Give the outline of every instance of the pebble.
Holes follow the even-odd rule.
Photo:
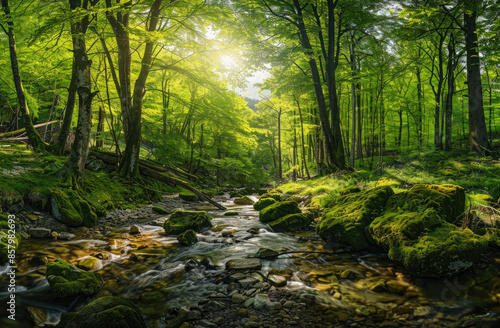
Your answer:
[[[235,293],[232,297],[231,299],[232,303],[236,304],[240,304],[245,302],[247,298],[243,295],[238,293]]]

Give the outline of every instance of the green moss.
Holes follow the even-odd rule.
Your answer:
[[[269,225],[273,231],[277,232],[281,232],[292,231],[302,230],[308,227],[312,221],[310,216],[305,214],[299,213],[294,214],[290,214],[269,223]]]
[[[84,307],[78,312],[69,312],[61,314],[61,320],[56,327],[61,328],[121,328],[145,328],[146,325],[139,310],[131,303],[118,297],[107,296],[95,300]]]
[[[235,198],[244,196],[241,191],[231,191],[229,195],[230,195],[230,198]]]
[[[274,198],[260,198],[253,206],[254,209],[258,211],[260,211],[268,206],[269,206],[277,202]]]
[[[259,221],[266,223],[271,222],[279,219],[285,216],[290,214],[301,213],[301,211],[298,206],[297,202],[293,201],[285,201],[283,202],[277,202],[263,209],[259,213]]]
[[[155,206],[151,209],[153,209],[153,211],[159,214],[161,214],[166,215],[170,213],[171,212],[163,208],[158,206]]]
[[[183,200],[191,202],[199,200],[198,199],[198,198],[195,194],[190,191],[181,191],[183,192],[179,192],[179,197]]]
[[[280,194],[276,193],[266,193],[262,195],[261,194],[260,199],[268,198],[272,198],[276,200],[277,201],[281,201],[281,197]]]
[[[493,246],[500,247],[500,229],[496,228],[481,228],[476,231],[476,235],[477,234],[481,236],[484,236],[490,245]]]
[[[239,215],[239,212],[235,211],[228,211],[224,213],[224,216],[235,216]]]
[[[384,207],[388,200],[393,194],[391,187],[386,186],[376,188],[361,192],[351,192],[337,198],[334,203],[333,207],[324,211],[322,219],[318,223],[316,229],[318,234],[327,242],[333,242],[345,245],[352,250],[360,250],[369,246],[369,242],[365,235],[365,228],[383,211]]]
[[[93,211],[92,207],[83,199],[79,195],[76,191],[69,189],[64,191],[60,190],[56,190],[52,192],[51,204],[52,208],[52,213],[57,220],[69,226],[74,227],[82,226],[91,227],[97,223],[97,216]]]
[[[177,235],[191,229],[197,232],[200,232],[207,229],[212,227],[211,218],[203,211],[191,211],[177,210],[172,213],[172,215],[164,222],[163,227],[165,231],[168,235]]]
[[[469,269],[480,257],[482,253],[486,251],[488,244],[486,238],[474,234],[469,230],[463,230],[451,224],[444,222],[442,225],[428,232],[426,232],[417,239],[411,240],[406,240],[402,243],[396,246],[391,247],[388,254],[390,259],[402,264],[410,273],[417,276],[432,277],[446,277],[455,275]]]
[[[103,284],[103,280],[100,274],[82,271],[78,269],[72,264],[62,259],[58,259],[50,263],[47,267],[46,276],[52,291],[57,297],[67,297],[77,295],[89,295],[93,294],[99,290]]]
[[[247,196],[243,196],[243,197],[236,198],[234,201],[234,204],[239,205],[253,205],[254,203],[254,201],[248,197]]]
[[[180,234],[177,238],[178,242],[183,246],[191,246],[195,244],[198,240],[195,231],[194,231],[190,229]]]

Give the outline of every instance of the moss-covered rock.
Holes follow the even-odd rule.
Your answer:
[[[269,206],[277,202],[274,198],[260,198],[253,206],[255,210],[260,211],[268,206]]]
[[[191,211],[177,210],[172,213],[172,215],[164,222],[163,227],[165,231],[168,235],[177,235],[191,229],[197,232],[201,232],[212,227],[211,218],[203,211]]]
[[[260,196],[260,199],[268,198],[272,198],[276,200],[277,201],[281,201],[281,197],[279,193],[265,193]]]
[[[301,211],[298,206],[297,202],[293,201],[287,201],[283,202],[276,202],[276,203],[266,207],[259,212],[259,221],[266,223],[271,222],[279,219],[285,216],[290,214],[301,213]]]
[[[195,231],[194,231],[190,229],[180,234],[177,238],[178,241],[180,245],[185,246],[189,246],[194,245],[198,240]]]
[[[99,270],[103,267],[102,262],[101,260],[95,257],[91,256],[84,259],[80,260],[77,266],[82,269],[86,270],[87,271]]]
[[[338,197],[331,208],[325,211],[316,228],[318,234],[326,241],[342,244],[355,251],[363,249],[370,245],[365,232],[366,227],[383,211],[384,207],[388,200],[394,193],[390,187],[385,186],[363,191],[358,191],[350,189],[350,192]]]
[[[58,190],[53,191],[51,195],[51,210],[54,217],[59,221],[71,227],[75,227],[84,226],[89,227],[94,226],[97,222],[97,216],[88,202],[81,198],[76,191],[69,189],[64,191]]]
[[[247,196],[243,196],[243,197],[236,198],[234,201],[234,204],[239,205],[253,205],[254,203],[254,201],[248,197]]]
[[[421,185],[413,186],[410,190],[393,195],[389,200],[384,213],[375,219],[369,226],[369,232],[375,242],[387,251],[390,259],[401,264],[413,275],[429,277],[445,277],[455,275],[468,269],[480,256],[486,249],[488,244],[487,239],[472,233],[469,229],[463,230],[448,222],[456,221],[457,216],[464,210],[465,195],[462,188],[454,185]]]
[[[166,215],[171,213],[167,210],[161,207],[157,206],[153,206],[152,210],[157,213],[160,214]]]
[[[235,211],[226,211],[224,214],[224,216],[235,216],[239,215],[239,212]]]
[[[181,191],[183,192],[179,192],[179,196],[182,200],[186,201],[193,202],[198,200],[198,198],[195,194],[190,191]]]
[[[139,310],[131,303],[118,297],[108,296],[99,298],[90,303],[84,307],[78,312],[69,312],[61,314],[61,320],[56,327],[59,328],[120,328],[145,328],[146,325]]]
[[[311,221],[311,216],[301,213],[297,213],[295,214],[290,214],[269,223],[269,225],[273,231],[278,232],[282,232],[302,230],[306,228],[310,225]]]
[[[231,191],[229,195],[230,195],[230,198],[235,198],[244,196],[244,194],[240,191]]]
[[[485,237],[489,244],[492,246],[500,247],[500,229],[496,228],[481,228],[476,231],[476,234],[480,235]]]
[[[14,241],[10,243],[11,249],[17,250],[18,247],[21,241],[21,236],[17,233],[15,233],[12,239],[12,235],[9,235],[10,225],[8,221],[8,216],[0,214],[0,264],[6,262],[9,257],[9,244],[10,240]]]
[[[478,260],[483,252],[485,252],[488,246],[488,241],[484,237],[473,234],[469,229],[463,230],[447,222],[443,222],[443,224],[437,228],[423,234],[417,239],[408,239],[400,244],[392,246],[389,251],[388,255],[390,259],[401,264],[411,273],[416,276],[433,277],[446,277],[458,274],[470,268],[474,262]]]
[[[46,276],[52,291],[57,297],[65,297],[77,295],[89,295],[93,294],[99,290],[103,284],[103,279],[99,273],[81,271],[72,264],[62,259],[58,259],[48,264],[46,272]]]

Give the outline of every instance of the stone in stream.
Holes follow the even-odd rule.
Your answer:
[[[146,325],[140,311],[130,302],[118,297],[106,296],[97,299],[87,305],[77,312],[66,312],[61,315],[61,320],[57,326],[59,328],[101,328],[105,327],[136,328],[145,328]]]
[[[45,322],[47,319],[47,313],[45,309],[34,307],[28,307],[27,306],[26,311],[31,322],[37,327],[43,327]]]
[[[238,216],[239,214],[239,212],[235,211],[228,211],[224,213],[224,216]]]
[[[99,270],[103,268],[102,262],[101,260],[95,257],[88,257],[84,259],[83,259],[78,263],[78,267],[87,271]]]
[[[269,223],[269,225],[273,231],[278,232],[284,232],[301,230],[305,229],[309,226],[312,221],[312,217],[308,215],[300,213],[290,214],[278,219],[273,221]]]
[[[203,211],[191,211],[177,210],[172,213],[172,215],[164,222],[163,227],[165,231],[168,235],[177,235],[182,233],[190,229],[196,232],[201,232],[212,227],[211,218]]]
[[[280,253],[276,251],[266,248],[260,248],[254,256],[256,258],[262,258],[277,257]]]
[[[256,211],[260,211],[265,208],[277,202],[277,200],[273,198],[267,197],[269,198],[260,198],[253,206]]]
[[[47,265],[46,277],[51,289],[55,296],[60,297],[65,297],[79,295],[89,295],[93,294],[99,290],[103,284],[103,279],[99,273],[81,271],[72,264],[62,259],[57,259]]]
[[[141,227],[136,225],[132,225],[130,228],[130,234],[137,234],[142,233],[142,229]]]
[[[39,238],[51,238],[51,229],[43,228],[36,228],[30,227],[32,228],[29,228],[28,232],[32,237]]]
[[[181,246],[191,246],[198,242],[197,236],[195,232],[196,231],[194,231],[190,229],[180,234],[177,238],[178,241]]]
[[[58,235],[58,239],[61,240],[71,240],[75,238],[77,236],[71,233],[65,232],[59,232]]]
[[[272,286],[279,287],[283,287],[287,285],[287,280],[285,277],[278,275],[271,274],[273,275],[269,275],[267,279]]]
[[[253,305],[255,310],[260,311],[260,310],[269,311],[276,309],[282,305],[278,302],[272,302],[269,297],[269,295],[264,293],[260,293],[260,294],[255,295]]]
[[[236,198],[234,201],[234,204],[239,205],[253,205],[254,203],[254,201],[248,197],[247,196],[243,196],[243,197]]]
[[[293,201],[286,201],[282,202],[278,202],[269,206],[268,206],[259,212],[259,219],[261,222],[268,223],[279,219],[285,216],[290,214],[301,213],[301,211],[298,206],[297,202]]]
[[[159,214],[161,214],[165,215],[170,214],[170,211],[167,210],[161,207],[157,206],[153,206],[152,209],[155,212]]]
[[[242,259],[232,259],[226,262],[226,270],[260,270],[262,266],[262,264],[260,260],[256,258],[244,258]]]

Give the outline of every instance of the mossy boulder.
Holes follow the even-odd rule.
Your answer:
[[[260,196],[260,199],[268,198],[272,198],[276,200],[276,201],[280,201],[282,200],[280,194],[276,193],[265,193]]]
[[[236,198],[234,201],[234,204],[239,205],[253,205],[254,203],[254,201],[248,197],[247,196],[243,196],[243,197]]]
[[[269,223],[269,225],[273,231],[278,232],[282,232],[302,230],[306,228],[310,225],[311,221],[311,216],[301,213],[297,213],[295,214],[290,214]]]
[[[224,216],[235,216],[239,215],[239,212],[235,211],[228,211],[224,213]]]
[[[8,216],[0,214],[0,264],[8,261],[9,249],[9,241],[13,239],[13,243],[10,243],[12,249],[13,246],[16,251],[21,241],[21,236],[17,233],[14,234],[14,238],[12,239],[12,235],[9,235],[9,231],[10,227],[8,221]]]
[[[287,215],[291,214],[302,213],[298,206],[298,203],[294,201],[285,201],[283,202],[276,202],[276,203],[266,207],[259,212],[259,221],[266,223],[271,222],[279,219]]]
[[[401,264],[413,275],[429,277],[446,277],[455,275],[468,269],[474,263],[487,248],[488,242],[486,238],[474,234],[468,229],[463,229],[451,224],[464,209],[465,195],[462,188],[454,185],[445,185],[441,186],[420,184],[413,187],[409,190],[394,195],[388,200],[385,211],[371,223],[368,230],[375,243],[386,250],[390,259]]]
[[[51,207],[52,215],[59,221],[71,227],[76,227],[83,226],[90,227],[97,224],[97,216],[93,209],[88,202],[81,198],[76,191],[70,189],[65,191],[59,190],[53,191],[51,194]]]
[[[493,246],[500,247],[500,229],[496,228],[481,228],[476,231],[476,234],[480,235],[485,237],[489,244],[489,245]]]
[[[244,196],[244,194],[240,191],[231,191],[229,195],[230,195],[230,198],[235,198]]]
[[[166,215],[171,213],[167,210],[161,207],[157,206],[153,206],[152,210],[157,213],[160,214]]]
[[[193,230],[197,232],[201,232],[212,227],[211,218],[203,211],[195,211],[175,210],[168,219],[164,222],[163,227],[165,231],[168,235],[178,235],[188,230]]]
[[[182,200],[190,202],[193,202],[198,200],[198,198],[195,194],[190,191],[183,191],[179,193],[179,196]]]
[[[272,205],[278,201],[273,198],[267,197],[269,198],[260,198],[253,206],[255,210],[260,211],[268,206]]]
[[[481,254],[487,250],[488,242],[484,237],[474,234],[468,229],[463,230],[444,221],[442,225],[423,234],[417,239],[408,239],[401,243],[390,248],[388,255],[390,259],[401,264],[412,274],[417,276],[432,277],[447,277],[456,275],[468,269],[480,258]]]
[[[365,234],[366,227],[383,211],[388,200],[394,193],[391,187],[385,186],[363,191],[359,191],[350,189],[350,192],[338,197],[334,202],[333,206],[324,213],[316,228],[317,232],[325,241],[338,243],[346,246],[351,250],[355,251],[363,249],[370,245],[369,240]]]
[[[58,259],[48,264],[46,272],[47,280],[53,293],[58,297],[66,297],[78,295],[89,295],[93,294],[99,290],[103,284],[103,279],[99,273],[81,271],[73,265],[73,264],[62,259]]]
[[[180,245],[185,246],[190,246],[194,245],[198,240],[195,231],[194,231],[190,229],[180,234],[177,238],[178,241]]]
[[[97,299],[85,306],[78,312],[69,312],[61,314],[61,319],[56,327],[59,328],[120,328],[145,328],[146,324],[139,310],[130,302],[118,297],[106,296]]]

